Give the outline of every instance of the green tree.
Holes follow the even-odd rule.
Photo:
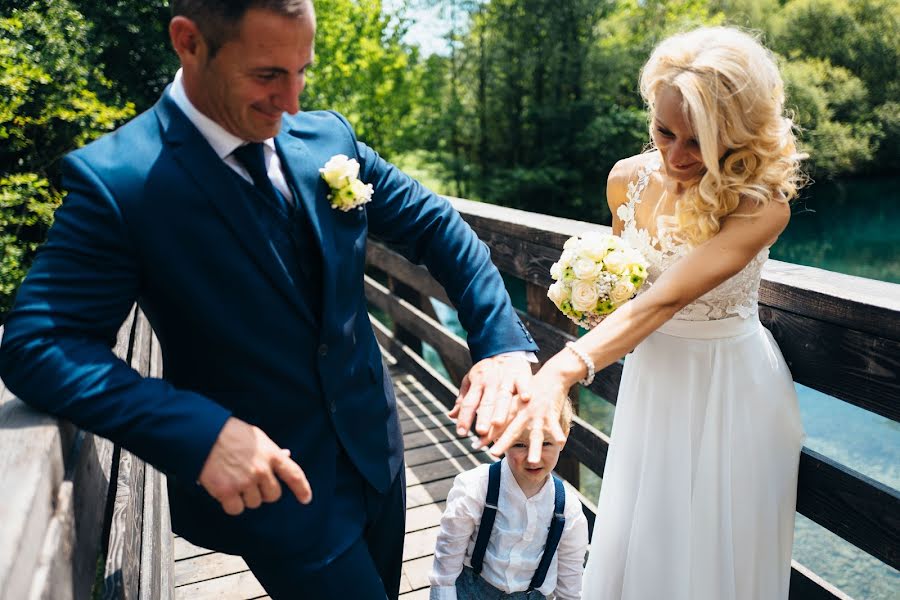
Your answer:
[[[30,265],[36,248],[43,240],[61,196],[57,186],[59,157],[109,130],[135,113],[132,104],[107,104],[100,98],[114,96],[111,85],[96,66],[96,54],[89,41],[89,25],[67,0],[39,0],[24,8],[13,9],[8,17],[0,19],[0,172],[0,318],[8,311],[14,291]]]
[[[782,68],[785,81],[788,108],[794,110],[795,120],[801,129],[801,147],[810,154],[810,162],[816,175],[836,176],[858,172],[872,161],[878,145],[878,129],[871,121],[865,84],[845,68],[833,65],[824,58],[786,61]]]
[[[823,156],[812,156],[817,168],[830,176],[867,171],[886,172],[900,164],[900,152],[890,133],[895,130],[896,118],[891,111],[900,93],[900,79],[897,68],[900,61],[900,4],[894,0],[790,0],[775,19],[773,42],[774,48],[793,62],[814,59],[825,61],[834,68],[843,68],[862,83],[866,91],[865,97],[860,96],[852,110],[855,116],[851,118],[839,112],[819,129],[810,130],[809,138],[820,138],[820,145],[811,144],[817,150],[831,138],[834,147]],[[820,75],[816,76],[824,84],[824,79],[843,77],[838,74]],[[844,159],[840,157],[842,147],[846,147]]]
[[[771,36],[775,23],[776,18],[784,4],[784,0],[710,0],[708,6],[711,11],[725,15],[728,23],[737,26],[765,33],[767,38]]]
[[[89,42],[96,50],[97,59],[107,80],[113,82],[118,96],[134,103],[138,112],[148,109],[157,101],[179,66],[178,58],[171,47],[168,34],[170,11],[169,0],[71,0],[73,5],[91,25]]]
[[[455,130],[459,132],[451,141],[451,148],[466,169],[456,169],[469,179],[468,185],[477,198],[531,210],[547,210],[548,206],[565,206],[565,202],[584,203],[589,179],[583,172],[591,163],[581,163],[578,145],[583,122],[590,121],[594,108],[585,93],[586,66],[593,28],[601,15],[603,6],[593,1],[573,0],[562,3],[545,0],[496,0],[478,7],[472,15],[470,31],[463,39],[457,64],[460,70],[459,83],[451,89],[460,107],[441,105],[441,109],[456,117]]]
[[[408,133],[416,128],[413,120],[414,108],[427,100],[421,96],[419,87],[423,71],[417,50],[401,42],[407,24],[400,13],[393,15],[384,14],[381,0],[317,0],[316,5],[317,23],[316,46],[316,63],[310,74],[303,100],[304,109],[334,109],[344,114],[353,125],[360,139],[369,144],[388,157],[404,150],[411,149],[416,138]]]
[[[871,104],[879,105],[888,100],[895,100],[900,90],[900,79],[897,74],[897,66],[900,61],[900,4],[893,0],[790,0],[778,15],[773,44],[777,51],[790,58],[798,57],[827,59],[831,64],[846,68],[862,80],[869,91]]]

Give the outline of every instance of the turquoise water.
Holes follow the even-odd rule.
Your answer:
[[[807,190],[796,205],[790,225],[771,252],[776,259],[900,284],[900,178],[821,183]],[[797,385],[803,424],[807,435],[805,446],[895,489],[900,489],[900,424],[798,384]],[[871,600],[900,600],[900,573],[798,514],[795,524],[794,558],[853,598]],[[600,430],[609,434],[615,406],[585,390],[581,390],[579,414]],[[600,478],[582,467],[582,491],[588,498],[597,499],[601,482]],[[525,291],[522,282],[513,278],[506,278],[511,297],[518,308],[525,309]],[[455,311],[437,302],[436,309],[443,322],[461,333]],[[437,355],[429,348],[426,355],[432,364],[439,365]]]
[[[900,177],[882,178],[818,183],[805,190],[795,204],[792,218],[788,227],[772,249],[771,256],[776,259],[879,280],[900,283]]]

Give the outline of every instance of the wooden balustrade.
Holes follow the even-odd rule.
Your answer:
[[[172,580],[172,539],[165,479],[159,472],[109,441],[80,430],[66,422],[33,410],[17,399],[0,382],[0,480],[3,484],[3,496],[0,502],[0,599],[84,600],[91,597],[130,600],[170,600],[174,595]],[[161,376],[161,354],[146,318],[135,308],[120,330],[114,352],[143,375]]]
[[[765,266],[760,292],[760,319],[774,335],[797,382],[898,422],[900,415],[900,286],[771,260]],[[549,271],[569,237],[590,230],[608,231],[607,227],[458,199],[450,200],[490,249],[493,261],[503,273],[525,281],[528,310],[518,312],[541,348],[541,361],[556,353],[576,333],[544,296],[551,281]],[[804,447],[801,455],[797,511],[895,569],[900,569],[900,492]],[[399,299],[370,277],[365,287],[371,304],[389,315],[395,324],[435,348],[450,372],[464,374],[471,362],[464,341],[419,308],[429,297],[450,304],[445,292],[423,266],[414,265],[377,240],[370,240],[367,257],[370,267],[415,290],[421,296]],[[379,341],[442,402],[451,407],[460,381],[446,382],[412,350],[373,318]],[[609,442],[608,437],[576,416],[564,454],[598,474],[602,474]],[[791,599],[847,597],[801,565],[793,563]],[[598,373],[589,390],[615,404],[621,373],[620,362]],[[570,466],[562,474],[578,485]],[[590,501],[585,510],[593,517]]]

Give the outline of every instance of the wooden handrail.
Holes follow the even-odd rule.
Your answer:
[[[70,424],[34,410],[17,399],[0,382],[0,486],[5,491],[0,507],[0,598],[49,598],[64,600],[85,600],[91,597],[97,573],[97,562],[104,548],[108,548],[102,589],[93,591],[104,598],[144,600],[168,600],[174,597],[171,532],[165,478],[151,467],[103,438],[81,431]],[[143,375],[161,376],[160,348],[144,315],[135,308],[120,329],[114,352]]]

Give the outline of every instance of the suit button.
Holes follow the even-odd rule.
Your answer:
[[[327,356],[329,350],[327,345],[325,344],[321,344],[318,349],[318,352],[320,356]]]

